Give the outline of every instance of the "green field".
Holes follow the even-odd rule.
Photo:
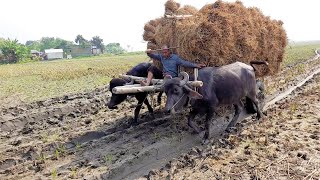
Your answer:
[[[288,66],[286,65],[294,64],[294,63],[306,60],[315,55],[315,50],[320,48],[320,42],[318,42],[319,44],[309,43],[311,44],[303,43],[290,44],[286,47],[285,58],[283,61],[283,65]]]
[[[148,61],[147,55],[143,54],[138,55],[116,56],[98,56],[86,58],[67,60],[60,60],[48,61],[34,62],[19,64],[0,65],[0,100],[12,97],[13,96],[20,99],[21,101],[30,102],[63,95],[73,93],[93,90],[93,89],[107,85],[111,78],[127,71],[131,67],[139,63]]]
[[[77,59],[34,62],[19,64],[0,65],[0,101],[8,99],[12,97],[17,98],[21,101],[26,102],[30,102],[60,96],[67,94],[88,91],[107,85],[112,77],[117,77],[118,74],[125,73],[128,69],[141,62],[145,62],[149,59],[145,54],[141,53],[142,54],[137,54],[113,56],[97,56]],[[320,48],[320,44],[309,44],[290,44],[286,49],[285,58],[283,62],[284,66],[305,60],[306,60],[314,56],[314,50]]]

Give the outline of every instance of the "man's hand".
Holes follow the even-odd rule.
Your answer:
[[[207,66],[204,64],[197,64],[197,68],[201,69],[202,68]]]
[[[148,54],[152,52],[152,49],[148,49],[144,52]]]

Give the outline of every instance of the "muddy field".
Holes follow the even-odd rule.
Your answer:
[[[186,118],[187,112],[183,112],[175,116],[167,116],[161,113],[162,106],[155,106],[156,111],[154,120],[143,108],[139,126],[132,127],[128,125],[137,101],[130,99],[116,110],[111,111],[104,106],[110,95],[106,88],[98,89],[89,93],[77,94],[50,99],[29,104],[22,104],[12,107],[0,108],[0,179],[147,179],[210,179],[215,178],[224,179],[228,178],[235,179],[320,179],[320,148],[319,144],[320,136],[320,93],[320,78],[319,73],[320,61],[318,57],[308,61],[295,64],[285,68],[276,76],[264,80],[267,87],[265,118],[257,123],[251,115],[240,123],[234,131],[228,134],[224,132],[227,122],[231,117],[228,111],[219,114],[220,118],[212,122],[213,136],[212,141],[206,145],[201,144],[202,134],[196,134],[188,127]],[[283,100],[277,99],[281,94],[294,91]],[[294,86],[302,84],[309,75],[310,79],[302,86],[294,90]],[[198,123],[202,124],[202,118],[198,118]],[[273,99],[278,101],[273,105]],[[249,116],[244,113],[243,117]]]

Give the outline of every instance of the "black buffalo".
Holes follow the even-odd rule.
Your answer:
[[[129,95],[134,95],[137,100],[138,100],[138,104],[135,109],[134,114],[134,116],[132,124],[137,124],[137,119],[143,103],[147,105],[148,110],[153,116],[153,109],[149,102],[147,98],[148,93],[141,92],[143,93],[137,93],[131,94]],[[147,77],[148,69],[150,68],[151,64],[152,63],[141,63],[134,67],[125,74],[129,75],[143,77]],[[116,109],[118,104],[122,102],[127,99],[128,94],[115,94],[113,92],[110,100],[107,104],[108,108],[111,109]],[[131,81],[128,79],[114,78],[110,81],[109,86],[109,91],[110,89],[111,93],[113,88],[119,86],[123,86],[129,83]],[[160,92],[158,96],[157,101],[160,105],[162,92]],[[159,79],[163,77],[157,77],[155,76],[156,79]],[[160,74],[162,74],[161,71]]]
[[[198,92],[191,89],[186,83],[189,78],[187,73],[183,74],[184,78],[165,79],[164,90],[167,96],[167,101],[165,107],[167,111],[175,111],[180,110],[190,97],[191,99],[190,103],[192,108],[188,118],[188,125],[193,128],[196,132],[200,133],[200,129],[192,121],[197,114],[206,114],[205,132],[204,139],[205,140],[209,138],[209,128],[214,112],[215,108],[221,105],[229,105],[233,104],[235,107],[235,114],[232,120],[229,124],[228,127],[234,126],[244,106],[241,99],[245,97],[250,100],[256,108],[257,115],[257,119],[261,118],[261,113],[256,96],[256,82],[254,68],[246,64],[240,62],[236,62],[231,64],[219,67],[207,67],[199,70],[198,80],[203,81],[203,86],[199,88]],[[251,64],[268,64],[264,61],[252,61]]]

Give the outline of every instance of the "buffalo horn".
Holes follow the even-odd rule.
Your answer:
[[[186,72],[182,72],[178,75],[181,76],[183,76],[183,78],[180,82],[180,86],[184,86],[186,83],[187,85],[187,83],[189,80],[189,76]]]

